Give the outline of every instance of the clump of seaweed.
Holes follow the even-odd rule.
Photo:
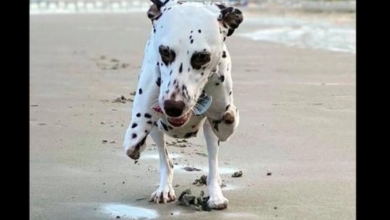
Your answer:
[[[179,203],[179,205],[188,206],[192,207],[193,208],[198,211],[211,211],[211,209],[208,205],[209,196],[205,197],[204,195],[204,191],[203,190],[201,191],[199,196],[197,198],[194,194],[193,196],[192,193],[190,189],[185,189],[180,195],[178,199]]]

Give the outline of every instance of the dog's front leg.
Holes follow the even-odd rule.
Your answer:
[[[165,142],[165,140],[163,132],[159,131],[157,127],[155,127],[151,130],[150,134],[153,140],[156,144],[158,149],[159,159],[160,177],[160,181],[158,189],[151,195],[151,200],[157,203],[162,202],[167,203],[175,200],[176,198],[174,190],[172,186],[173,176],[173,164],[169,157]]]
[[[227,208],[228,203],[228,199],[223,196],[220,184],[221,184],[221,180],[219,175],[218,166],[218,138],[214,133],[210,124],[208,120],[204,124],[203,128],[208,152],[209,166],[209,174],[207,180],[207,184],[208,192],[210,197],[208,203],[208,207],[215,209],[223,209]]]
[[[138,84],[133,104],[131,122],[126,131],[123,147],[126,154],[133,159],[139,159],[141,152],[146,148],[146,139],[149,133],[159,118],[151,108],[153,104],[157,103],[160,87],[159,88],[161,82],[159,70],[155,62],[156,58],[154,53],[148,53],[145,57]]]

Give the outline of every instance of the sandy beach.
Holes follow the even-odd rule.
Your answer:
[[[231,139],[220,147],[221,178],[226,186],[223,191],[229,202],[229,208],[222,211],[200,212],[174,203],[159,205],[147,201],[157,186],[159,177],[157,151],[151,139],[147,140],[148,146],[137,164],[123,153],[122,145],[124,134],[130,120],[131,102],[112,102],[119,97],[132,98],[131,92],[135,91],[145,43],[149,34],[150,22],[144,13],[126,14],[33,15],[30,19],[30,220],[107,219],[177,219],[212,219],[351,220],[356,218],[355,194],[356,98],[355,54],[307,48],[290,47],[280,44],[255,41],[238,35],[253,29],[256,24],[243,24],[227,42],[233,62],[234,94],[236,106],[240,109],[241,119],[239,128]],[[190,139],[187,147],[169,146],[169,152],[174,155],[175,170],[174,184],[177,196],[188,187],[196,194],[207,187],[193,185],[194,180],[207,173],[207,151],[200,131],[197,139]],[[183,170],[182,166],[193,166],[203,170],[190,172]],[[231,178],[232,173],[243,170],[243,177]]]

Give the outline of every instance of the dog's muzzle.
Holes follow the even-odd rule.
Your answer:
[[[181,116],[185,108],[185,103],[182,101],[165,100],[163,106],[164,104],[164,110],[165,112],[168,117],[177,117]]]
[[[169,117],[167,117],[167,121],[171,126],[176,127],[180,127],[186,124],[190,117],[192,113],[192,111],[187,111],[189,112],[180,117],[175,118]]]
[[[167,117],[167,120],[169,124],[175,127],[180,127],[184,125],[188,120],[190,117],[191,110],[185,114],[182,113],[185,109],[185,104],[183,101],[165,100],[164,103],[164,110]]]

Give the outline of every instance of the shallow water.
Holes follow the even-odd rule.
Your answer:
[[[128,218],[137,220],[146,219],[154,219],[158,217],[159,216],[157,211],[155,210],[149,209],[133,206],[121,204],[107,204],[103,206],[102,211],[106,214],[112,215],[115,219],[119,215],[121,219],[125,219]]]
[[[356,54],[356,29],[353,27],[337,26],[327,22],[318,20],[314,21],[296,18],[277,16],[270,16],[268,17],[250,17],[245,19],[244,25],[250,27],[249,29],[254,31],[236,33],[239,35],[257,41],[262,41],[278,43],[288,46],[292,46],[302,48],[309,48],[326,50]],[[70,2],[66,6],[64,2],[43,2],[34,2],[30,3],[30,15],[53,14],[97,13],[123,13],[146,12],[151,4],[147,1],[115,2],[108,4],[96,0],[96,4],[80,2]]]
[[[44,1],[40,2],[30,2],[30,15],[51,14],[64,14],[87,13],[118,13],[141,12],[146,12],[151,4],[147,1],[134,1],[128,2],[124,1],[119,3],[120,2],[113,2],[95,1],[95,5],[91,2],[86,2],[80,1],[67,3],[59,1]]]
[[[293,46],[303,48],[309,48],[351,53],[356,54],[356,30],[352,27],[343,27],[334,25],[324,21],[311,21],[295,18],[260,17],[262,18],[251,18],[246,21],[246,25],[257,26],[255,31],[241,33],[240,36],[246,37],[256,41],[263,41],[279,43],[289,46]]]

